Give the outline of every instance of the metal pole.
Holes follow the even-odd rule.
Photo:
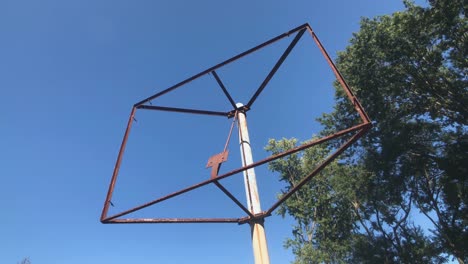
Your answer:
[[[263,217],[260,221],[254,221],[250,222],[251,230],[251,236],[255,261],[255,264],[270,264],[269,258],[266,237],[263,224]],[[262,212],[261,209],[254,168],[251,168],[243,172],[248,208],[253,215],[258,214]],[[245,112],[239,110],[238,114],[239,132],[239,136],[241,156],[243,166],[247,166],[253,163],[252,153],[250,143]],[[244,105],[238,102],[236,105],[238,109]]]

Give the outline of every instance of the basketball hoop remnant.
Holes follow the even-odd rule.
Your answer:
[[[268,216],[292,195],[308,182],[332,161],[367,132],[371,126],[371,122],[360,103],[345,81],[311,27],[306,23],[216,65],[149,97],[133,105],[118,156],[102,211],[100,221],[105,224],[128,223],[236,223],[240,224],[249,223],[253,226],[260,225],[263,233],[263,220]],[[201,182],[183,189],[113,215],[108,216],[108,212],[126,145],[135,115],[137,110],[148,110],[165,111],[233,118],[239,122],[239,130],[243,167],[218,175],[221,164],[227,160],[228,152],[225,145],[224,151],[209,158],[207,167],[211,167],[210,179]],[[357,112],[362,122],[359,124],[324,137],[319,138],[289,150],[255,162],[251,159],[250,144],[243,144],[248,142],[248,136],[245,118],[245,113],[251,110],[256,100],[268,84],[286,58],[307,30],[331,68],[345,93]],[[257,198],[254,168],[272,161],[304,150],[318,144],[347,135],[353,135],[316,167],[312,170],[298,183],[266,210],[260,210],[260,204],[253,200]],[[246,214],[236,218],[131,218],[124,217],[131,213],[186,193],[209,184],[214,184],[225,194]],[[273,43],[290,36],[295,34],[294,38],[246,105],[236,104],[231,95],[216,72],[216,70],[245,56],[255,52]],[[214,111],[202,109],[193,109],[151,105],[151,101],[165,94],[175,90],[200,77],[211,73],[232,107],[229,111]],[[221,184],[221,180],[230,177],[243,172],[246,184],[247,203],[247,207]],[[258,261],[256,254],[256,263],[268,263],[268,256],[263,256],[266,260]],[[232,126],[228,139],[228,142],[232,132]],[[265,249],[258,249],[260,253]]]

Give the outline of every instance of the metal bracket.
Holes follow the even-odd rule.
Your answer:
[[[211,174],[211,179],[215,179],[218,175],[219,170],[221,166],[221,163],[227,161],[229,152],[227,149],[226,151],[222,152],[210,157],[206,166],[206,168],[212,167]]]

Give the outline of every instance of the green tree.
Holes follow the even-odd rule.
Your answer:
[[[292,247],[299,263],[335,263],[340,261],[363,263],[436,263],[444,261],[447,254],[455,257],[461,264],[468,260],[468,166],[466,161],[468,157],[468,64],[467,60],[468,42],[468,23],[466,17],[466,4],[461,0],[429,1],[429,6],[424,8],[407,1],[405,11],[362,21],[360,31],[354,35],[345,51],[339,54],[336,64],[374,122],[374,127],[366,136],[341,156],[341,161],[336,162],[308,185],[303,195],[320,196],[325,201],[323,206],[316,202],[305,206],[293,196],[280,212],[291,214],[298,222],[293,238],[286,244]],[[324,126],[323,135],[349,127],[357,122],[358,118],[342,90],[336,85],[336,110],[319,119]],[[332,224],[328,226],[326,238],[315,236],[311,247],[306,247],[308,241],[298,239],[296,229],[301,230],[301,222],[306,224],[327,222],[332,220],[345,223],[337,228]],[[315,254],[335,241],[341,248],[335,258],[330,257],[332,252],[325,252],[326,258],[318,259]],[[310,158],[305,153],[303,157],[290,157],[277,162],[304,167]],[[429,230],[421,228],[411,217],[417,213],[429,220],[433,225]],[[280,172],[282,180],[286,180],[294,169],[273,164],[270,169]],[[280,141],[271,141],[267,148],[272,152],[283,147]],[[323,154],[337,146],[338,142],[322,148],[319,152]],[[346,233],[342,242],[326,239]],[[344,204],[339,211],[332,211],[336,204]],[[311,256],[304,262],[302,256]]]
[[[355,190],[356,181],[362,180],[362,178],[356,178],[350,181],[345,181],[345,178],[350,176],[360,169],[356,166],[344,165],[335,161],[330,164],[304,187],[298,191],[280,207],[278,211],[283,217],[287,214],[292,216],[296,220],[296,224],[293,228],[293,238],[286,240],[285,247],[291,248],[296,257],[295,263],[346,263],[350,260],[351,244],[353,234],[357,228],[355,216],[349,205],[356,203],[358,194]],[[294,154],[286,158],[273,161],[269,165],[269,169],[280,174],[280,180],[285,182],[288,186],[282,191],[286,193],[326,158],[331,150],[325,146],[316,146],[306,150],[303,154]],[[296,146],[297,139],[283,139],[278,141],[270,140],[266,150],[276,154],[290,149]]]

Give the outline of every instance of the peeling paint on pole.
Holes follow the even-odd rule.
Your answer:
[[[252,242],[254,254],[256,264],[270,264],[269,257],[263,218],[262,221],[250,221]],[[254,168],[250,168],[243,171],[246,195],[248,207],[253,215],[262,213],[256,179],[255,170]],[[239,137],[241,157],[243,167],[253,164],[253,159],[246,117],[245,112],[239,110],[237,117],[239,126]],[[236,103],[237,108],[242,108],[244,104],[240,103]]]

